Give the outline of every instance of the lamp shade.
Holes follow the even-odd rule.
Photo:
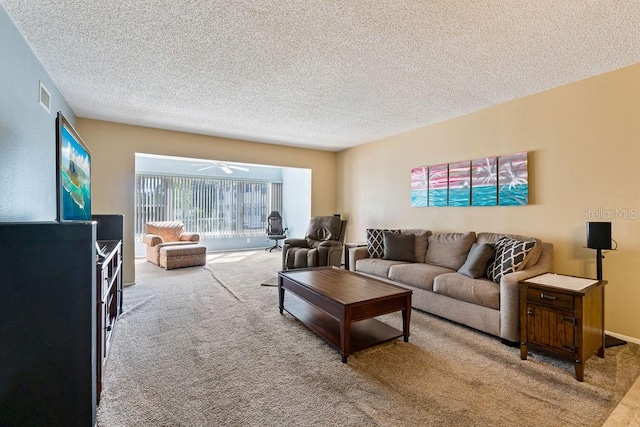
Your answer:
[[[587,247],[594,249],[612,249],[611,224],[611,222],[587,222],[586,226],[587,242]]]

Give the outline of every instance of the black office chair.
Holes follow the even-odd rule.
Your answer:
[[[286,239],[286,232],[289,228],[283,228],[282,219],[280,213],[276,211],[272,211],[267,219],[268,225],[266,231],[267,239],[274,240],[274,246],[265,248],[267,250],[271,251],[278,248],[283,248],[278,243],[279,239],[280,240]]]

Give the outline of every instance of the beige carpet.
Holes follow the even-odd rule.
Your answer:
[[[260,251],[216,254],[207,266],[167,271],[145,262],[137,265],[137,284],[124,289],[125,312],[118,322],[106,370],[106,382],[98,412],[99,426],[416,426],[470,425],[481,426],[542,425],[547,426],[600,426],[640,374],[640,346],[633,344],[607,349],[605,360],[593,357],[586,362],[584,384],[574,380],[572,364],[537,355],[521,362],[518,349],[507,347],[496,338],[414,310],[409,344],[398,340],[350,355],[348,364],[341,363],[339,353],[289,315],[278,314],[276,287],[259,286],[275,278],[282,254]],[[400,329],[400,313],[383,318]]]

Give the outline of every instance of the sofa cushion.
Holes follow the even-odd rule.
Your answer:
[[[433,290],[433,286],[434,278],[442,274],[449,273],[453,271],[447,268],[423,263],[412,263],[410,264],[399,264],[391,266],[388,273],[388,278],[395,281],[416,287],[420,289],[431,291]]]
[[[500,309],[500,285],[488,279],[472,279],[464,275],[457,273],[451,273],[449,274],[442,274],[435,278],[433,288],[435,293],[474,304],[498,310]]]
[[[383,237],[383,232],[385,231],[394,233],[399,234],[401,230],[375,229],[366,229],[367,241],[367,256],[370,258],[383,258],[384,253],[383,250],[384,246]]]
[[[535,240],[529,241],[521,241],[506,237],[502,237],[495,243],[496,252],[494,258],[490,263],[487,269],[487,278],[499,284],[501,279],[505,274],[507,274],[524,269],[527,254],[533,249],[536,244]]]
[[[402,261],[387,260],[376,258],[364,258],[356,261],[355,269],[356,271],[374,275],[380,277],[384,278],[388,278],[389,269],[393,266],[400,264],[407,264]]]
[[[458,273],[464,274],[466,276],[476,279],[485,276],[488,263],[494,255],[495,251],[494,245],[483,243],[485,244],[474,243],[471,248],[463,266],[458,269]]]
[[[168,270],[178,268],[206,265],[206,247],[201,245],[196,244],[178,245],[174,244],[163,246],[160,250],[159,265]]]
[[[454,270],[458,270],[465,262],[469,251],[476,239],[475,232],[470,232],[466,233],[435,233],[428,237],[428,246],[425,261],[426,263],[448,268]]]
[[[482,232],[477,235],[476,243],[486,243],[495,244],[500,237],[507,237],[521,241],[535,241],[536,243],[532,251],[528,253],[524,266],[524,270],[536,265],[542,252],[542,244],[541,239],[519,235],[498,233]]]
[[[431,231],[423,229],[402,229],[400,234],[411,234],[415,235],[415,262],[423,263],[425,258],[428,245],[428,238],[431,234]]]
[[[390,260],[413,262],[415,261],[415,235],[411,234],[404,235],[385,231],[383,234],[383,259]]]
[[[199,255],[206,254],[206,247],[202,245],[192,244],[180,245],[172,244],[170,245],[162,245],[160,252],[161,256],[169,257],[182,256],[186,256]]]

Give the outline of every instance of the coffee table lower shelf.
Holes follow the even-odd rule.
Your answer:
[[[340,335],[340,325],[339,320],[331,316],[322,310],[294,295],[288,294],[283,309],[293,316],[339,351],[341,350]],[[349,345],[349,353],[365,349],[381,343],[395,339],[404,336],[401,331],[374,318],[351,323],[351,329]]]

